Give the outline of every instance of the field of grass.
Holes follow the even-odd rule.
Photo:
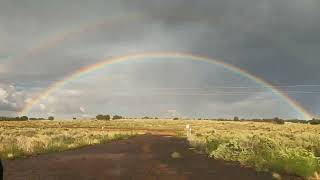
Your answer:
[[[45,126],[34,127],[34,128],[20,126],[19,122],[15,122],[16,128],[9,128],[5,126],[0,126],[0,159],[11,159],[22,158],[27,156],[45,153],[58,152],[81,147],[89,145],[105,143],[114,140],[124,139],[136,135],[136,133],[132,131],[104,131],[84,128],[80,129],[72,128],[49,128]],[[6,122],[1,122],[1,124]]]
[[[103,143],[110,140],[126,137],[137,133],[154,132],[171,132],[176,135],[183,136],[186,134],[185,130],[186,124],[190,124],[192,128],[192,136],[188,138],[190,145],[203,152],[206,152],[210,157],[230,161],[236,161],[245,166],[249,166],[261,171],[267,171],[292,174],[303,177],[316,177],[320,169],[320,126],[316,125],[287,123],[282,125],[268,123],[248,122],[207,121],[159,120],[127,120],[105,121],[84,121],[76,120],[74,121],[41,121],[19,122],[0,122],[0,156],[7,159],[40,153],[60,151],[92,144]]]

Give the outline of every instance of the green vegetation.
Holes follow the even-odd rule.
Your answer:
[[[114,115],[112,119],[115,120],[124,119],[124,117],[118,115]]]
[[[98,120],[110,120],[111,119],[110,115],[100,115],[102,114],[96,116],[97,121]]]
[[[298,147],[287,148],[283,146],[278,142],[266,137],[250,136],[240,138],[236,137],[229,139],[215,139],[213,138],[207,141],[207,146],[206,150],[210,155],[212,157],[229,161],[238,161],[244,165],[248,165],[254,167],[258,170],[268,170],[285,173],[294,174],[304,177],[312,176],[316,172],[319,167],[318,160],[313,153],[302,148]]]
[[[201,129],[203,130],[196,130],[194,136],[188,138],[191,145],[199,150],[207,153],[210,157],[230,161],[236,161],[245,166],[253,167],[259,171],[269,171],[273,172],[291,174],[303,177],[310,177],[315,175],[320,169],[320,132],[318,128],[314,129],[312,125],[304,125],[290,124],[282,125],[262,123],[235,122],[216,124],[216,127]],[[234,126],[238,124],[238,128]]]
[[[101,115],[97,115],[96,118],[98,120],[105,120],[109,121],[111,118],[111,116],[109,115],[105,115],[99,114]],[[114,115],[112,118],[112,120],[115,120],[124,119],[124,117],[118,115]]]

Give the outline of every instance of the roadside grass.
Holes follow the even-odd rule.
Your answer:
[[[96,144],[101,144],[109,142],[109,141],[125,139],[135,135],[134,133],[130,132],[112,132],[84,130],[70,129],[29,129],[22,130],[24,129],[14,130],[6,130],[6,133],[0,133],[0,159],[14,159],[26,157],[28,156],[46,153],[58,152],[81,147]],[[33,136],[29,136],[30,132],[34,132]]]
[[[315,175],[320,169],[320,158],[316,156],[316,153],[310,145],[304,146],[309,143],[301,145],[297,144],[288,144],[283,142],[284,139],[272,138],[265,135],[239,134],[229,135],[231,134],[218,134],[217,132],[213,135],[209,135],[204,137],[194,136],[188,138],[190,145],[203,152],[206,152],[210,157],[230,161],[235,161],[239,162],[243,165],[252,167],[259,171],[268,171],[295,175],[306,178],[309,178]]]

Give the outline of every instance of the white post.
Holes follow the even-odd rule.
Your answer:
[[[188,124],[186,125],[187,137],[190,137],[191,135],[191,126]]]

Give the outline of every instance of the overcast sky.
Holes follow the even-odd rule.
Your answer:
[[[18,0],[0,0],[0,115],[14,116],[24,106],[53,83],[82,67],[97,63],[102,59],[136,53],[162,51],[174,51],[198,54],[225,62],[246,70],[280,88],[285,93],[297,101],[307,110],[315,114],[320,114],[320,1],[316,0],[159,0],[58,0],[51,1],[35,0],[22,1]],[[127,116],[192,117],[231,117],[236,116],[252,118],[268,117],[301,118],[301,114],[287,104],[287,102],[275,95],[268,89],[243,76],[212,64],[191,61],[187,58],[180,60],[173,58],[146,58],[141,61],[131,61],[110,65],[91,74],[71,81],[57,89],[31,109],[29,116],[86,117],[94,116],[99,113],[119,114]]]

